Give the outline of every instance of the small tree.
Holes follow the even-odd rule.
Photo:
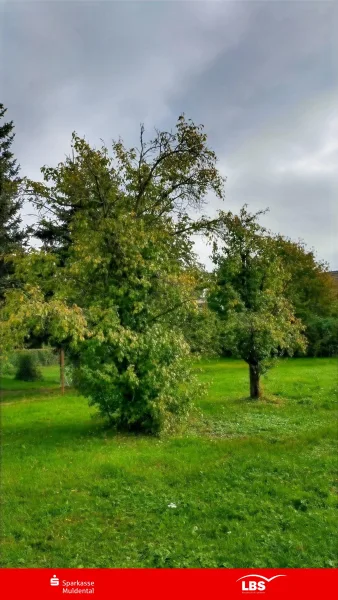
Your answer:
[[[209,298],[209,304],[219,315],[223,321],[224,346],[248,363],[250,379],[250,396],[255,399],[261,397],[260,375],[270,367],[275,358],[284,354],[292,355],[296,348],[305,348],[301,322],[295,318],[291,304],[284,296],[285,283],[288,277],[276,250],[272,237],[257,223],[260,212],[253,215],[247,212],[245,205],[238,216],[228,213],[221,213],[222,223],[219,230],[220,244],[214,250],[213,259],[217,266],[215,272],[215,287]]]

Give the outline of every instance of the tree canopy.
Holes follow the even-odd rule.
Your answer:
[[[338,353],[338,283],[331,275],[327,264],[317,259],[313,250],[309,250],[303,242],[296,242],[279,235],[275,237],[276,250],[289,274],[285,287],[285,294],[294,307],[295,315],[300,318],[305,328],[304,332],[308,343],[307,353],[311,356],[330,356]]]
[[[33,332],[48,331],[52,342],[65,346],[74,364],[74,381],[78,388],[114,424],[122,428],[156,432],[170,428],[188,412],[191,400],[197,389],[189,364],[190,349],[180,326],[187,316],[198,311],[197,300],[200,275],[190,235],[198,231],[211,236],[218,221],[197,215],[210,191],[223,198],[223,180],[216,169],[216,155],[208,147],[204,130],[181,116],[174,132],[157,132],[154,139],[146,142],[141,127],[140,148],[127,150],[121,141],[113,142],[111,155],[105,145],[96,150],[74,133],[72,139],[72,154],[55,168],[43,167],[44,183],[28,181],[31,198],[41,212],[41,220],[36,233],[45,243],[41,250],[33,250],[17,260],[17,273],[23,288],[8,295],[7,309],[10,321],[29,327]],[[13,304],[21,305],[19,311],[13,316]]]
[[[250,394],[253,399],[261,396],[260,375],[270,366],[273,359],[284,354],[291,355],[296,348],[304,348],[305,341],[302,335],[302,326],[300,320],[295,317],[292,305],[285,295],[285,284],[288,279],[288,274],[277,252],[273,238],[257,221],[261,213],[250,214],[245,205],[238,215],[222,212],[219,233],[220,241],[214,250],[213,258],[216,265],[215,274],[215,286],[209,298],[210,305],[219,315],[223,322],[223,334],[225,347],[248,363],[250,376]]]

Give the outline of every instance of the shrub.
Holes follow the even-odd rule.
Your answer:
[[[189,413],[192,401],[201,393],[201,387],[191,370],[189,358],[189,348],[182,336],[175,332],[171,332],[158,325],[141,334],[121,329],[106,343],[92,339],[85,342],[80,354],[79,364],[74,371],[74,383],[78,390],[90,399],[90,404],[98,406],[101,415],[109,419],[110,424],[121,430],[125,430],[155,434],[172,431]]]
[[[18,354],[17,363],[18,361],[17,370],[15,375],[15,379],[23,381],[36,381],[42,379],[42,374],[37,365],[36,357],[29,352],[28,352]]]

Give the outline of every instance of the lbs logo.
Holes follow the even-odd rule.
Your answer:
[[[267,578],[262,575],[250,574],[251,575],[246,575],[238,579],[237,582],[241,581],[241,586],[242,592],[265,592],[267,584],[273,580],[279,577],[284,577],[287,575],[277,575],[270,578],[271,579]]]

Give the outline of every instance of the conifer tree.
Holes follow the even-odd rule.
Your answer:
[[[5,114],[7,109],[0,102],[0,301],[4,296],[4,292],[10,287],[14,286],[13,273],[13,267],[11,261],[6,257],[20,248],[21,248],[25,240],[26,234],[21,227],[21,221],[20,210],[22,206],[22,199],[20,196],[20,188],[21,180],[19,176],[19,167],[11,150],[14,137],[14,126],[13,121],[5,122]]]

